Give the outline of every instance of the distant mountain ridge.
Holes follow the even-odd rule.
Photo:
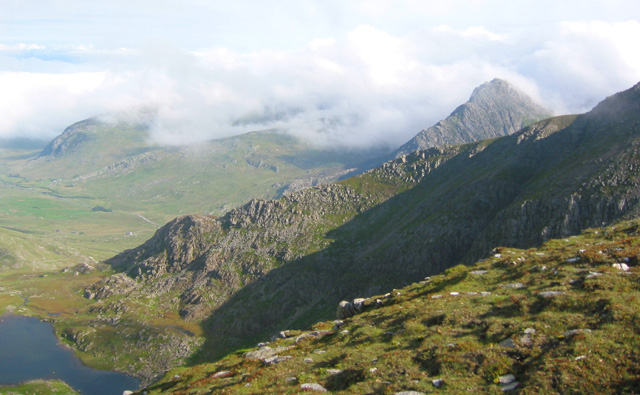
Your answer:
[[[533,101],[529,96],[506,81],[496,78],[475,88],[469,100],[458,107],[445,119],[419,133],[395,152],[395,157],[415,151],[437,146],[456,145],[512,134],[528,125],[548,117],[552,116],[551,112]]]
[[[199,320],[210,313],[204,324],[208,332],[207,358],[218,356],[285,328],[306,326],[320,317],[330,317],[338,300],[373,294],[440,272],[456,264],[473,262],[500,244],[525,248],[538,245],[549,238],[579,233],[582,229],[636,216],[640,213],[640,176],[634,171],[640,164],[640,85],[608,98],[586,115],[554,117],[530,126],[513,135],[459,146],[436,147],[404,156],[368,172],[341,182],[303,190],[276,201],[253,201],[218,218],[191,216],[180,217],[163,227],[146,243],[107,261],[136,281],[123,288],[113,288],[111,283],[99,283],[89,289],[89,295],[127,295],[131,298],[152,294],[163,299],[188,318]]]
[[[183,213],[220,214],[247,202],[251,198],[274,198],[301,188],[334,181],[358,168],[361,163],[388,153],[388,148],[356,149],[323,149],[293,136],[276,130],[265,130],[184,146],[159,146],[150,139],[150,121],[142,117],[97,116],[76,123],[68,127],[35,156],[16,165],[12,173],[19,174],[26,179],[53,180],[60,195],[86,196],[104,199],[102,205],[134,211],[149,217],[161,215],[155,219],[163,223]]]
[[[71,152],[76,148],[91,138],[92,132],[96,129],[98,121],[96,118],[89,118],[75,123],[66,128],[63,133],[56,137],[47,144],[39,154],[38,158],[49,157],[60,157]]]

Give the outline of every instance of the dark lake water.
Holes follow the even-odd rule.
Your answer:
[[[54,334],[51,324],[41,321],[36,318],[10,315],[0,316],[0,384],[14,384],[33,379],[58,379],[65,382],[84,395],[121,395],[124,390],[136,390],[140,385],[140,381],[134,378],[120,373],[93,369],[82,364],[69,348],[61,346]]]

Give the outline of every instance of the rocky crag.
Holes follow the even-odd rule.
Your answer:
[[[180,310],[185,318],[200,320],[204,316],[208,340],[201,357],[214,358],[285,328],[303,327],[321,317],[332,316],[339,300],[375,294],[440,272],[459,263],[469,263],[485,255],[495,246],[531,247],[549,239],[578,233],[583,229],[638,215],[640,123],[640,85],[607,99],[587,114],[552,118],[530,126],[510,136],[458,146],[428,149],[400,157],[364,174],[341,182],[303,190],[274,201],[255,200],[219,218],[196,216],[181,217],[162,228],[144,245],[116,256],[107,262],[135,280],[135,286],[111,291],[135,297],[154,293],[165,299],[168,306]],[[87,290],[98,296],[104,283]]]
[[[395,155],[398,156],[436,146],[457,145],[512,134],[533,123],[551,116],[551,112],[536,103],[527,95],[506,81],[499,79],[495,79],[476,88],[468,101],[457,108],[449,117],[422,131],[396,151]]]

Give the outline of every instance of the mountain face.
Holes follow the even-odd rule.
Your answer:
[[[396,151],[396,157],[415,151],[437,146],[464,144],[485,139],[513,134],[528,125],[551,116],[550,112],[536,103],[523,92],[519,90],[506,81],[499,79],[495,79],[476,88],[468,101],[457,108],[450,116],[431,127],[422,131]]]
[[[304,327],[320,317],[330,317],[339,300],[375,294],[440,272],[459,263],[472,263],[499,245],[528,248],[549,239],[578,233],[583,229],[639,215],[640,186],[640,85],[607,99],[585,115],[555,117],[529,126],[512,135],[459,146],[437,147],[403,156],[365,174],[334,184],[306,189],[273,201],[255,200],[218,218],[198,216],[181,217],[162,228],[146,244],[113,257],[107,262],[136,281],[120,289],[101,282],[88,289],[89,296],[119,294],[133,299],[151,294],[165,299],[167,305],[180,310],[184,317],[198,320],[208,317],[203,323],[208,334],[203,358],[215,357],[286,328]]]
[[[457,394],[470,393],[493,394],[509,391],[537,394],[631,394],[639,392],[640,344],[638,321],[640,291],[638,255],[640,220],[634,219],[603,228],[592,228],[580,235],[548,241],[538,249],[499,248],[488,258],[470,267],[456,266],[437,276],[428,277],[403,288],[337,305],[339,320],[316,323],[302,330],[283,329],[272,339],[242,352],[236,352],[217,362],[173,369],[160,381],[140,390],[135,394],[300,394],[312,389],[338,394],[421,394],[436,393]]]

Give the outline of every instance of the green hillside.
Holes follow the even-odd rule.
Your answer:
[[[548,241],[538,249],[495,248],[492,256],[471,266],[458,266],[410,285],[354,302],[362,306],[354,317],[317,323],[305,330],[282,330],[273,340],[258,347],[239,351],[217,362],[173,369],[159,382],[144,389],[139,393],[206,394],[306,394],[305,385],[314,384],[332,393],[369,394],[468,393],[496,393],[517,388],[518,393],[535,394],[598,393],[603,394],[637,393],[640,389],[640,327],[640,283],[638,263],[640,256],[640,220],[632,220],[604,228],[588,229],[582,235]]]

